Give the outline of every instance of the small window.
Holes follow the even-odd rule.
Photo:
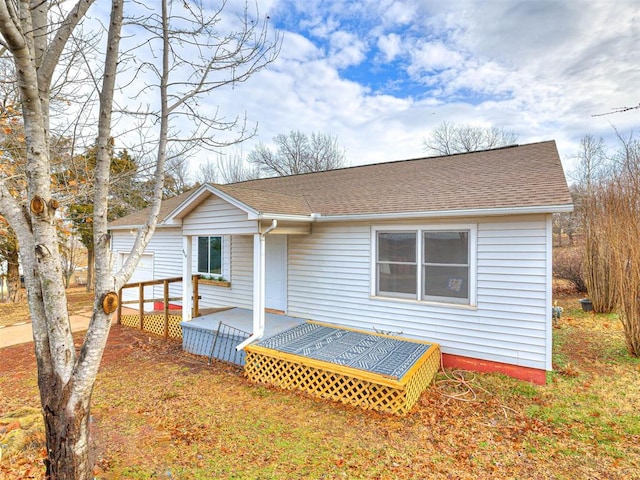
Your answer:
[[[197,269],[199,273],[207,275],[218,276],[222,275],[222,237],[218,236],[213,236],[209,237],[198,237],[198,262]]]

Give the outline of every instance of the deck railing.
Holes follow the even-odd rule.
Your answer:
[[[169,285],[173,283],[181,283],[184,277],[174,277],[172,278],[134,282],[124,285],[119,292],[119,301],[117,319],[117,323],[121,323],[123,305],[134,304],[138,304],[138,329],[144,330],[145,317],[144,304],[151,302],[162,302],[163,306],[163,315],[164,323],[163,334],[166,339],[169,335],[170,302],[181,301],[183,297],[169,297]],[[192,275],[193,295],[193,305],[192,316],[195,317],[199,316],[199,300],[198,287],[199,275]],[[163,294],[162,298],[145,298],[145,287],[163,285]],[[133,300],[123,301],[123,290],[129,288],[138,288],[138,300]]]

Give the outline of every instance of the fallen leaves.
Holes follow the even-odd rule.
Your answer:
[[[556,333],[561,336],[555,354],[564,356],[563,368],[576,374],[554,374],[554,382],[546,386],[535,386],[502,376],[461,373],[463,380],[446,383],[447,378],[457,378],[453,372],[438,376],[440,383],[423,394],[414,410],[402,418],[312,399],[302,394],[253,385],[236,369],[215,361],[210,367],[181,352],[179,342],[169,342],[114,324],[93,397],[94,437],[97,447],[96,479],[167,477],[167,471],[175,478],[370,478],[374,479],[577,478],[637,479],[640,424],[632,422],[640,404],[640,365],[617,354],[621,332],[587,328],[577,321],[572,325],[561,321]],[[9,370],[1,368],[6,358],[0,350],[0,389],[11,397],[0,399],[0,411],[24,403],[37,403],[34,363],[29,347],[12,348],[10,358],[20,360]],[[18,468],[35,467],[35,476],[12,476],[0,469],[0,478],[36,478],[42,457],[34,455]]]

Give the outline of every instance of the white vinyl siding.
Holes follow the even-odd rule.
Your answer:
[[[361,328],[385,330],[440,343],[445,353],[541,369],[551,366],[547,358],[548,331],[547,306],[552,301],[548,297],[546,252],[548,235],[546,217],[542,215],[478,219],[475,260],[476,300],[474,306],[451,305],[375,297],[371,293],[370,283],[372,264],[372,237],[370,224],[314,224],[312,236],[289,236],[289,315]]]
[[[445,353],[539,369],[551,369],[550,289],[551,249],[550,214],[454,219],[448,226],[475,225],[474,253],[471,259],[476,298],[471,305],[458,305],[376,296],[371,281],[375,265],[372,224],[367,222],[314,223],[311,235],[288,235],[287,311],[289,315],[358,328],[383,330],[440,343]],[[229,253],[228,272],[224,277],[231,282],[231,288],[200,285],[201,308],[233,306],[252,308],[253,235],[258,223],[247,220],[244,212],[213,197],[205,201],[184,219],[184,234],[180,228],[161,228],[156,231],[146,252],[154,254],[154,275],[157,279],[182,275],[182,234],[191,235],[195,246],[199,235],[223,235],[223,249]],[[135,237],[127,231],[113,231],[112,251],[128,253]],[[398,228],[448,225],[445,220],[424,221],[375,223],[375,228]],[[180,284],[176,284],[171,296],[181,296]],[[155,297],[161,297],[161,287],[156,287]],[[193,272],[197,268],[194,247]]]
[[[182,243],[181,230],[177,228],[157,228],[144,252],[147,255],[153,255],[153,277],[157,279],[182,277]],[[112,230],[111,249],[115,256],[114,267],[121,268],[123,259],[130,253],[136,237],[128,231],[122,230]],[[170,297],[182,297],[182,286],[180,282],[170,284]],[[163,297],[163,285],[149,287],[151,297],[158,299]],[[182,304],[174,300],[173,304]]]
[[[230,288],[207,285],[199,285],[200,303],[201,308],[209,308],[235,306],[247,308],[252,308],[253,237],[249,235],[223,236],[223,251],[230,252],[230,257],[226,264],[223,276],[232,283]],[[156,230],[145,252],[154,256],[154,279],[181,277],[183,257],[182,238],[181,230],[177,228],[161,228]],[[127,231],[116,230],[112,232],[112,250],[116,255],[116,259],[122,253],[129,253],[135,237]],[[182,284],[178,282],[170,285],[170,297],[182,297]],[[153,286],[152,298],[163,298],[163,286]],[[195,255],[197,244],[197,237],[193,237],[194,247],[193,272],[197,271],[197,259]],[[172,301],[173,304],[181,305],[182,301]]]
[[[183,235],[192,236],[193,248],[192,271],[197,273],[197,237],[221,235],[223,239],[223,254],[222,277],[231,283],[230,288],[207,285],[199,285],[200,303],[200,308],[212,308],[233,306],[237,307],[252,308],[253,234],[258,232],[258,223],[254,220],[248,220],[247,213],[223,200],[215,196],[210,196],[199,205],[183,219]]]
[[[247,213],[217,197],[211,196],[202,202],[197,208],[183,219],[183,234],[188,235],[203,236],[237,234],[252,234],[258,232],[258,225],[256,220],[247,220]]]

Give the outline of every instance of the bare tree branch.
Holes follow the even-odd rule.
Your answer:
[[[312,133],[310,137],[299,131],[292,131],[287,134],[278,134],[273,140],[277,147],[277,151],[273,152],[265,145],[261,143],[249,154],[248,160],[259,168],[261,172],[268,176],[281,176],[329,170],[344,167],[346,163],[345,151],[338,143],[337,139],[330,134],[318,133]]]
[[[423,148],[428,154],[435,155],[450,155],[456,153],[470,152],[501,147],[515,144],[517,141],[517,136],[515,132],[507,131],[502,128],[494,127],[479,127],[466,124],[458,125],[444,121],[430,133],[428,137],[423,140]]]

